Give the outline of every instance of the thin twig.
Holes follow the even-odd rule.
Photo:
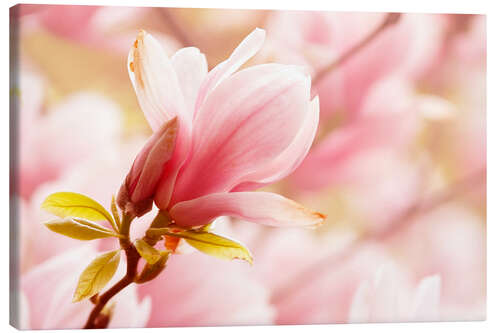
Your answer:
[[[368,35],[348,50],[338,58],[333,61],[316,74],[312,82],[312,86],[318,84],[328,73],[341,65],[351,58],[355,55],[372,41],[382,32],[399,21],[402,14],[400,13],[388,13],[381,24]]]
[[[323,271],[342,262],[347,259],[366,242],[373,241],[382,241],[395,235],[401,231],[409,227],[416,217],[426,214],[461,195],[471,190],[476,186],[482,185],[485,179],[486,169],[481,170],[466,177],[442,191],[428,197],[415,203],[387,224],[387,227],[377,232],[367,233],[359,237],[340,252],[336,252],[321,259],[311,264],[288,283],[279,289],[272,295],[271,302],[274,304],[282,302],[299,286],[311,283],[310,276],[320,276]]]
[[[99,325],[99,320],[98,320],[102,310],[106,306],[107,302],[122,290],[132,283],[133,283],[137,274],[137,268],[140,256],[132,243],[130,242],[129,235],[130,224],[132,220],[132,217],[125,216],[121,224],[121,228],[120,233],[126,236],[126,238],[120,238],[120,244],[126,255],[127,261],[127,270],[125,276],[103,294],[93,298],[96,302],[94,307],[90,314],[84,327],[84,329],[106,328]],[[105,323],[107,324],[110,321],[106,319]]]

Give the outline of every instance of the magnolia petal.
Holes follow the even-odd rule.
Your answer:
[[[128,58],[128,69],[130,78],[135,90],[140,105],[153,131],[155,131],[165,122],[177,115],[182,120],[187,119],[184,103],[182,91],[174,68],[159,42],[146,32],[141,30],[138,35],[136,41],[130,51]]]
[[[178,177],[172,204],[215,192],[228,192],[244,180],[246,176],[264,167],[283,152],[293,141],[303,124],[309,110],[310,78],[297,67],[274,64],[267,64],[252,67],[238,72],[217,87],[208,98],[197,116],[193,130],[193,146],[189,162]]]
[[[194,47],[187,47],[179,50],[172,56],[171,61],[177,75],[181,89],[183,93],[186,106],[191,118],[194,114],[194,108],[200,87],[207,74],[208,70],[207,62],[204,54]]]
[[[354,295],[350,307],[349,312],[348,323],[363,323],[370,322],[371,314],[371,305],[370,301],[371,297],[371,291],[369,281],[365,281],[360,284]]]
[[[172,207],[170,213],[175,223],[184,226],[191,226],[204,225],[209,223],[214,219],[220,216],[229,216],[239,218],[261,224],[273,226],[315,226],[321,224],[325,218],[321,213],[310,211],[296,202],[274,193],[262,192],[234,192],[230,193],[217,193],[211,194],[188,201],[181,202]]]
[[[196,103],[196,110],[198,110],[205,100],[210,92],[221,82],[233,73],[260,50],[265,40],[265,30],[257,28],[249,34],[238,46],[227,60],[221,63],[212,69],[201,86]]]
[[[138,163],[134,162],[132,169],[134,172],[134,166],[138,165],[137,178],[130,189],[132,193],[132,201],[138,202],[152,196],[163,171],[163,167],[171,158],[175,148],[175,144],[178,128],[177,116],[170,120],[162,125],[158,131],[154,133],[138,157]]]
[[[434,275],[422,279],[417,287],[414,300],[413,309],[413,316],[412,320],[421,321],[435,321],[439,320],[439,310],[441,290],[441,279],[439,275]]]
[[[182,90],[174,67],[158,42],[150,35],[142,30],[138,35],[136,42],[129,54],[129,74],[142,109],[151,127],[155,131],[167,121],[177,116],[179,120],[179,127],[174,151],[171,158],[164,166],[162,175],[156,192],[155,201],[159,208],[164,209],[168,205],[179,170],[186,159],[190,150],[191,140],[192,113],[186,108]]]
[[[289,175],[299,166],[306,156],[314,140],[318,126],[319,120],[319,98],[317,97],[310,102],[310,109],[307,114],[301,129],[292,142],[281,154],[267,165],[259,170],[247,176],[246,182],[236,187],[233,191],[242,191],[259,188],[269,183],[275,182]]]
[[[162,175],[157,187],[154,200],[159,209],[165,210],[169,206],[174,187],[179,171],[188,157],[189,155],[191,140],[191,134],[189,129],[185,127],[181,127],[177,136],[174,152],[171,158],[164,166]]]

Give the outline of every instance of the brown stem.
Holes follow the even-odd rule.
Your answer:
[[[319,83],[328,73],[341,65],[351,58],[355,55],[372,41],[382,32],[387,28],[397,23],[402,15],[401,13],[388,13],[385,17],[381,24],[368,35],[348,50],[338,58],[333,61],[316,74],[312,82],[313,86]]]
[[[183,47],[192,46],[193,44],[190,38],[179,23],[178,21],[169,8],[157,8],[158,13],[161,15],[168,27],[172,34]]]
[[[120,244],[126,255],[127,261],[127,270],[125,276],[103,294],[97,297],[93,297],[95,305],[88,318],[84,328],[85,329],[106,328],[99,324],[104,322],[107,327],[108,320],[99,320],[101,312],[109,300],[133,282],[137,274],[137,268],[140,256],[133,244],[130,242],[129,235],[130,224],[133,218],[124,214],[124,217],[120,227],[120,233],[126,236],[126,238],[120,238]]]
[[[299,286],[311,283],[310,276],[320,276],[324,270],[337,265],[346,260],[367,241],[382,241],[395,235],[409,226],[417,217],[427,213],[452,200],[458,196],[465,193],[478,185],[482,185],[485,179],[486,169],[481,170],[466,177],[442,191],[430,196],[426,199],[420,200],[416,202],[395,218],[382,230],[377,232],[367,233],[359,237],[340,252],[336,252],[326,256],[313,263],[301,272],[287,284],[280,288],[272,295],[271,302],[275,304],[283,301],[296,290]]]

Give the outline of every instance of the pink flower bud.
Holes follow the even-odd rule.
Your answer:
[[[141,216],[151,209],[154,194],[158,183],[160,179],[165,165],[171,158],[174,150],[178,127],[177,117],[175,117],[166,122],[153,134],[137,156],[127,176],[120,189],[117,200],[118,205],[127,212],[136,216]]]

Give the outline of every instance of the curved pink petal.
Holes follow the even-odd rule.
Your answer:
[[[316,212],[310,211],[296,202],[274,193],[262,192],[233,192],[229,193],[217,193],[211,194],[188,201],[181,202],[172,207],[170,214],[177,224],[184,226],[192,226],[203,225],[211,222],[215,218],[221,216],[228,216],[240,218],[248,221],[271,226],[315,226],[324,222],[325,216]]]
[[[196,103],[196,110],[198,110],[204,102],[210,92],[221,82],[233,73],[248,60],[256,54],[261,48],[265,39],[265,30],[257,28],[245,38],[233,52],[229,58],[212,69],[201,86]]]
[[[172,158],[164,165],[162,176],[155,197],[156,204],[162,209],[167,208],[178,173],[188,154],[191,143],[192,113],[187,109],[176,71],[160,45],[153,37],[142,30],[138,35],[136,42],[129,54],[129,74],[142,109],[154,132],[164,123],[177,115],[179,122],[179,129]]]
[[[174,146],[176,139],[178,127],[177,116],[162,125],[162,127],[152,135],[133,163],[132,168],[126,181],[130,180],[131,184],[126,184],[130,192],[132,201],[135,202],[150,198],[153,194],[161,175],[163,167],[170,159],[175,148]]]
[[[302,127],[291,144],[277,157],[264,167],[250,175],[247,175],[246,182],[237,186],[233,191],[243,191],[246,189],[255,189],[265,185],[267,183],[275,182],[285,177],[291,173],[299,166],[306,156],[314,140],[318,126],[319,120],[319,99],[317,96],[310,104],[310,108],[307,114]]]
[[[207,74],[208,68],[206,59],[204,54],[194,47],[189,47],[178,50],[171,58],[172,65],[175,69],[184,98],[187,109],[192,118],[194,114],[194,108],[200,87]]]
[[[129,53],[128,62],[128,67],[129,75],[137,96],[140,105],[153,131],[155,131],[165,122],[177,115],[182,120],[189,119],[185,109],[185,105],[181,88],[174,68],[164,50],[159,42],[145,31],[140,31],[134,44]]]
[[[266,64],[252,67],[241,71],[226,80],[213,91],[198,113],[193,130],[193,146],[189,161],[179,176],[171,205],[213,192],[227,192],[243,181],[246,176],[267,165],[290,145],[302,126],[309,110],[310,78],[300,71],[297,67],[273,64]]]
[[[441,293],[441,279],[439,275],[434,275],[422,279],[418,285],[415,293],[413,307],[413,316],[412,320],[419,321],[435,321],[439,320],[439,312]]]
[[[29,330],[30,328],[30,312],[29,307],[28,300],[25,294],[21,291],[18,294],[18,309],[17,318],[13,318],[12,321],[13,326],[19,328],[17,329],[25,330]]]

